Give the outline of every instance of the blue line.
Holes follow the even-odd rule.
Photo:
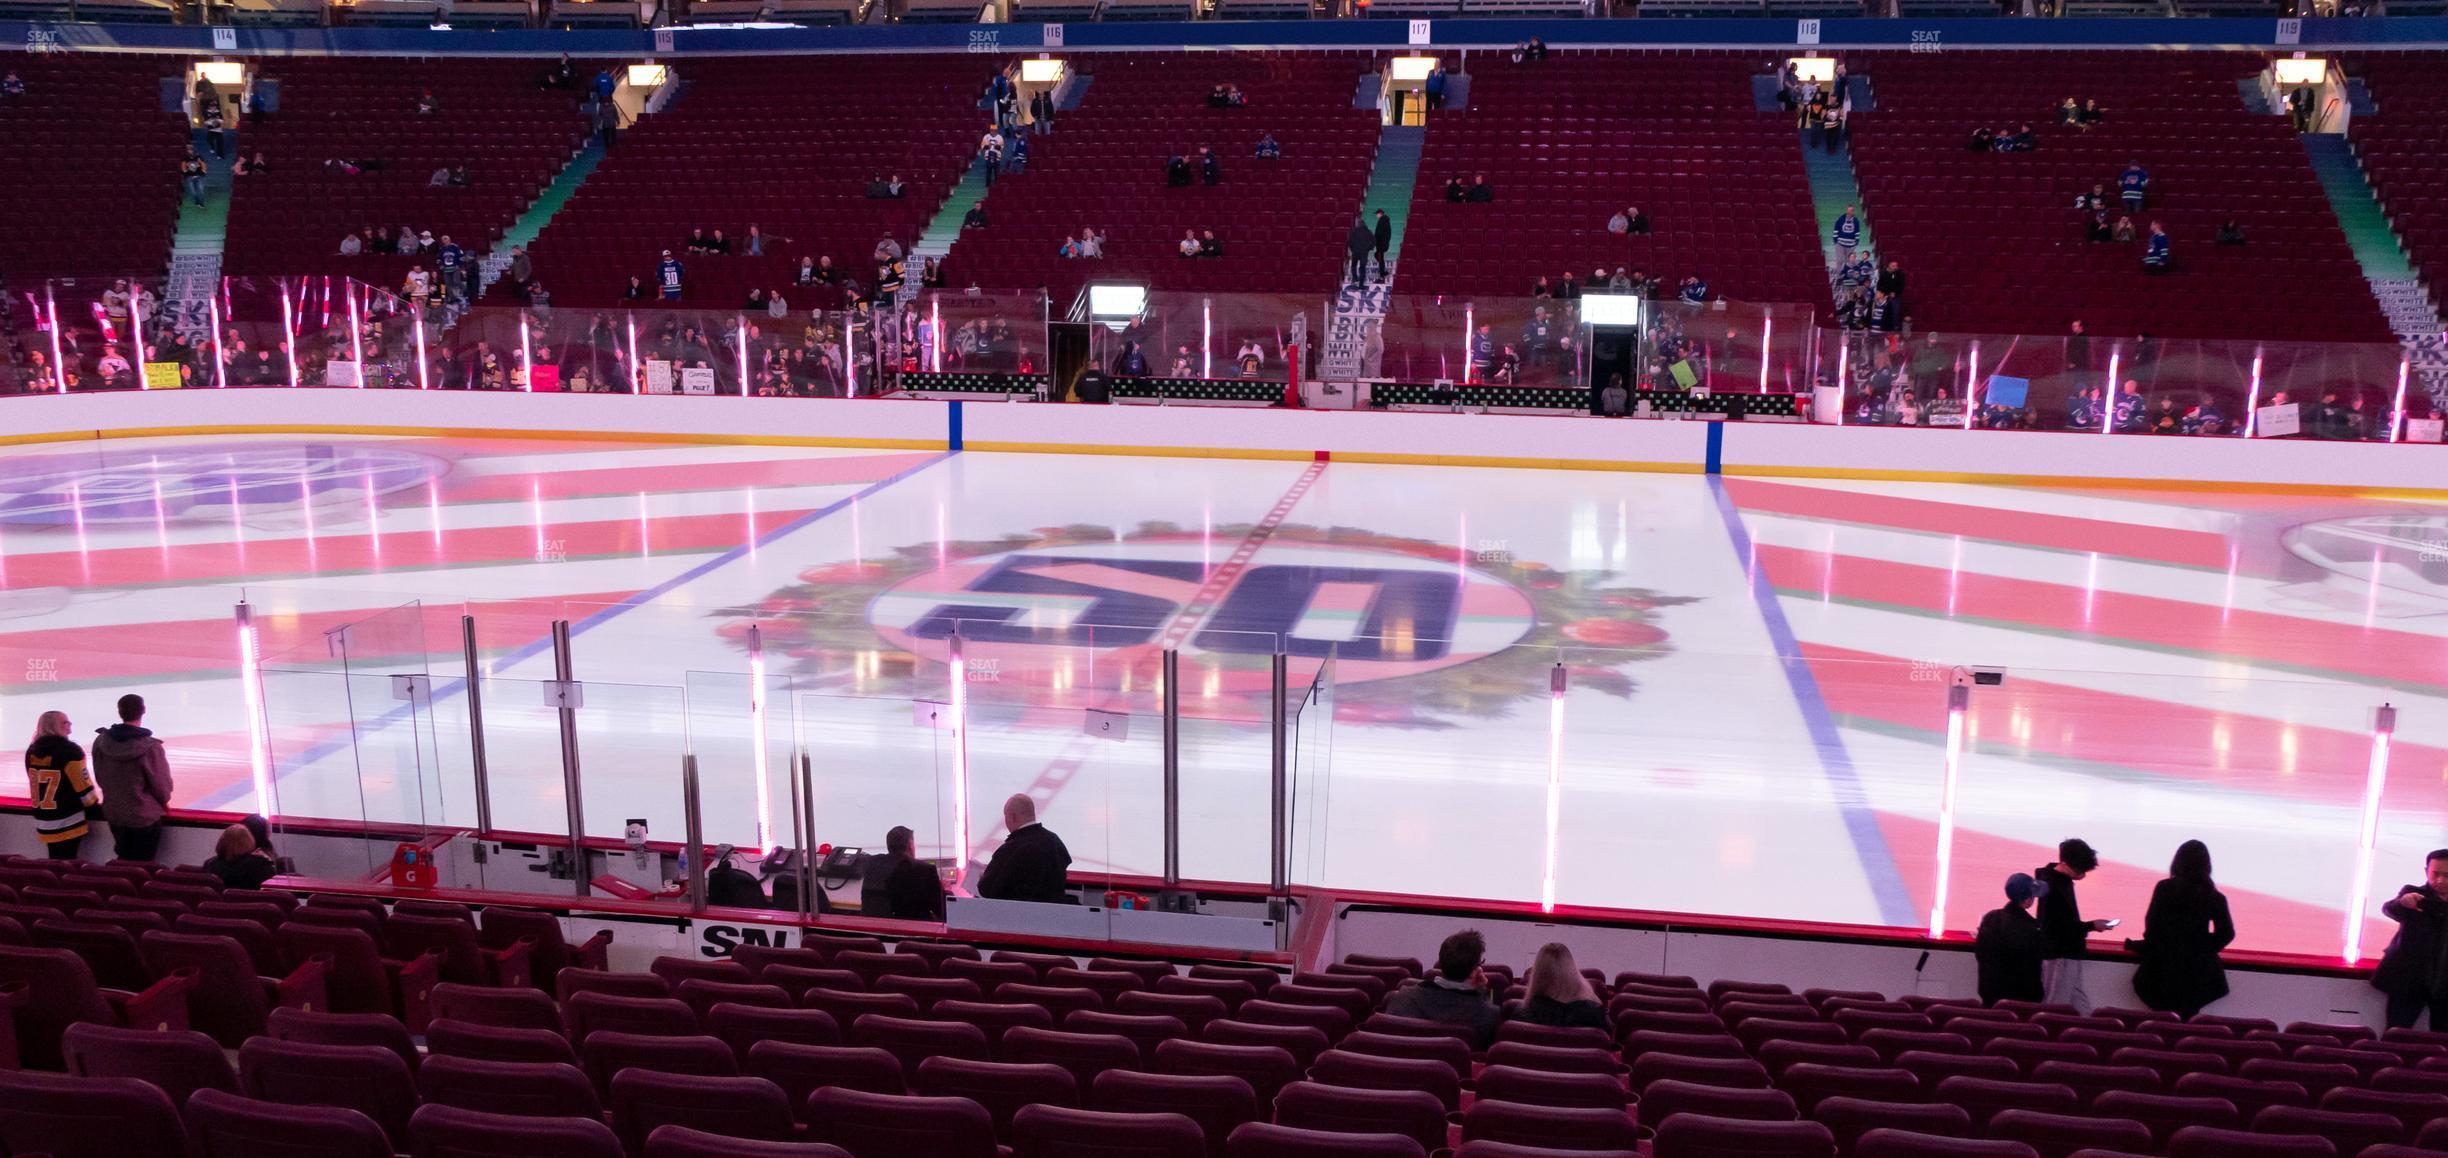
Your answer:
[[[1912,927],[1919,921],[1898,866],[1862,790],[1861,779],[1784,612],[1777,591],[1757,567],[1755,549],[1739,511],[1715,472],[1716,424],[1712,423],[1710,477],[1707,481],[1754,600],[1819,755],[1820,761],[1885,924]]]
[[[571,625],[572,638],[623,613],[646,604],[754,550],[804,528],[952,457],[947,451],[876,482],[847,497],[799,517],[756,538],[752,543],[729,549],[660,584],[615,603]],[[308,750],[292,767],[305,768],[351,747],[354,740],[331,740]],[[504,669],[546,651],[550,645],[549,636],[513,650],[495,664]],[[252,790],[252,783],[239,783],[208,796],[195,807],[217,808]],[[464,691],[464,677],[434,686],[430,698],[437,701]],[[373,730],[380,730],[406,717],[412,709],[399,706],[373,722]],[[274,785],[287,777],[275,770]]]
[[[1704,470],[1707,475],[1715,476],[1721,473],[1722,454],[1724,435],[1724,422],[1720,420],[1712,420],[1707,423],[1707,429]]]
[[[962,401],[953,400],[948,403],[948,425],[947,444],[949,452],[959,452],[964,449],[963,422],[964,415]]]

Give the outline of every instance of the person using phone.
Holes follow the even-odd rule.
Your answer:
[[[2049,942],[2049,956],[2043,967],[2045,1001],[2070,1005],[2087,1015],[2093,1007],[2083,979],[2090,934],[2114,927],[2114,922],[2084,920],[2074,885],[2098,867],[2099,859],[2094,849],[2080,838],[2070,838],[2059,843],[2057,861],[2034,870],[2031,876],[2048,887],[2038,907],[2037,917]]]
[[[2390,1028],[2413,1028],[2427,1011],[2434,1031],[2448,1027],[2448,849],[2438,849],[2426,855],[2424,884],[2406,886],[2381,906],[2381,914],[2399,926],[2370,982],[2387,995],[2386,1022]]]

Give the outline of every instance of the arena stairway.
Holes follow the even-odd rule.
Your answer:
[[[194,335],[210,331],[209,302],[219,281],[234,183],[230,158],[217,157],[204,147],[201,132],[195,135],[196,150],[208,166],[203,206],[186,197],[183,182],[180,188],[180,211],[174,234],[164,301],[174,328]],[[243,139],[240,133],[230,133],[230,156],[235,157]]]
[[[1376,211],[1386,211],[1394,234],[1388,251],[1386,276],[1374,282],[1344,280],[1330,316],[1318,368],[1319,377],[1328,381],[1350,381],[1378,374],[1367,335],[1384,321],[1427,131],[1424,126],[1387,125],[1381,129],[1379,146],[1360,212],[1360,219],[1373,225]]]
[[[2302,143],[2364,275],[2402,346],[2411,354],[2422,387],[2437,397],[2448,390],[2448,340],[2443,339],[2441,318],[2428,292],[2405,255],[2403,245],[2344,134],[2338,133],[2303,133]]]

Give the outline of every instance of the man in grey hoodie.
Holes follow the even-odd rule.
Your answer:
[[[91,763],[96,784],[103,792],[105,817],[113,832],[115,857],[130,861],[152,861],[158,852],[163,816],[173,794],[174,786],[163,743],[141,724],[147,707],[141,696],[129,693],[117,701],[121,723],[99,730],[91,746]]]
[[[1440,946],[1434,972],[1424,981],[1400,989],[1389,997],[1384,1010],[1391,1015],[1419,1018],[1469,1029],[1474,1050],[1487,1048],[1503,1015],[1490,997],[1479,970],[1486,950],[1483,936],[1475,930],[1465,930],[1447,937]]]

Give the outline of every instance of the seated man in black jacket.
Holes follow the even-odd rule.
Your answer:
[[[941,880],[934,867],[913,858],[914,833],[907,826],[897,826],[888,831],[886,839],[887,856],[872,858],[865,865],[861,893],[861,912],[863,916],[906,919],[942,920],[944,916],[944,893]]]
[[[978,897],[1048,903],[1073,903],[1067,889],[1067,871],[1072,859],[1061,839],[1037,823],[1034,802],[1027,794],[1014,794],[1003,805],[1003,818],[1010,835],[992,858],[977,884]]]

